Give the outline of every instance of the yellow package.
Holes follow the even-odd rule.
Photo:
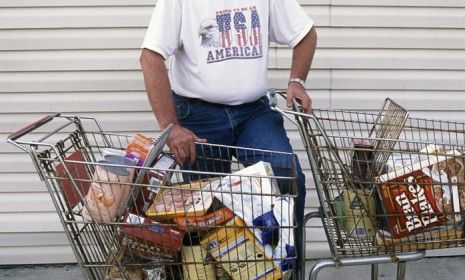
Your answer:
[[[270,260],[266,258],[262,247],[255,239],[254,235],[247,227],[242,219],[237,216],[231,220],[223,227],[209,234],[201,241],[201,245],[207,249],[217,262],[221,264],[224,269],[232,279],[237,280],[246,279],[269,280],[282,279],[282,273],[278,267]]]

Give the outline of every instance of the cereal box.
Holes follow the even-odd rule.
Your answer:
[[[452,212],[444,209],[444,204],[448,202],[456,189],[453,184],[449,185],[448,177],[440,172],[435,171],[438,165],[452,158],[451,156],[441,155],[434,155],[425,160],[413,164],[380,176],[379,181],[378,189],[387,217],[389,229],[394,238],[399,238],[422,232],[430,228],[444,224],[447,220],[446,215]],[[455,155],[459,152],[451,151],[447,155]]]

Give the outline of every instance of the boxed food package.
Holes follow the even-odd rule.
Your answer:
[[[174,260],[182,247],[183,232],[172,227],[168,227],[152,221],[149,219],[130,213],[125,216],[124,222],[128,224],[122,226],[123,243],[137,254],[148,258],[159,257]]]
[[[134,159],[139,163],[136,165],[142,166],[151,148],[154,144],[154,140],[148,136],[145,135],[140,133],[137,133],[130,141],[126,148],[126,155],[130,158]]]
[[[149,171],[148,174],[150,181],[151,188],[156,192],[159,187],[167,184],[172,174],[171,170],[175,168],[177,164],[175,159],[172,155],[167,153],[162,153],[159,157],[155,163]]]
[[[450,215],[454,212],[460,212],[459,194],[458,192],[457,183],[451,182],[450,178],[447,174],[447,170],[441,169],[441,166],[446,166],[451,163],[450,160],[454,161],[454,155],[461,155],[456,151],[450,151],[443,155],[432,155],[426,159],[390,172],[379,177],[378,191],[385,211],[387,215],[388,227],[391,233],[394,238],[399,238],[422,232],[430,228],[438,226],[456,219]],[[454,207],[453,203],[454,199],[456,202]]]
[[[173,173],[168,170],[173,170],[177,164],[174,158],[171,154],[163,153],[158,158],[151,168],[147,173],[148,178],[150,186],[143,190],[141,195],[139,197],[138,205],[143,205],[139,208],[142,212],[146,212],[153,201],[156,195],[159,191],[161,186],[165,186],[170,183],[171,177]]]
[[[236,175],[242,175],[251,176],[255,186],[260,186],[260,188],[264,194],[272,194],[279,195],[280,193],[278,185],[276,179],[272,177],[274,177],[274,173],[271,165],[269,162],[259,161],[259,162],[238,171],[233,174]]]
[[[265,245],[276,245],[277,241],[275,237],[279,237],[278,229],[279,225],[272,211],[274,199],[279,196],[280,192],[276,181],[273,177],[273,172],[270,164],[266,162],[261,161],[221,179],[214,192],[215,197],[238,216],[244,220],[248,226],[254,227],[254,234],[261,243]],[[262,226],[262,230],[256,228]]]
[[[260,243],[256,241],[253,233],[249,230],[244,222],[241,218],[237,216],[231,220],[223,227],[211,233],[201,240],[201,244],[215,259],[224,269],[233,280],[252,279],[260,279],[273,280],[282,278],[282,272],[273,262],[267,258]]]
[[[421,250],[428,250],[446,248],[450,248],[452,244],[463,244],[464,242],[462,230],[457,230],[453,228],[440,227],[435,229],[417,234],[399,238],[394,238],[390,236],[390,233],[383,231],[378,231],[376,235],[376,241],[378,245],[378,251],[384,253],[401,252],[405,252]]]
[[[439,193],[446,197],[442,201],[438,201],[439,207],[446,212],[458,212],[465,213],[465,158],[461,157],[453,157],[455,158],[450,158],[444,161],[439,162],[432,167],[430,173],[434,181],[443,183],[436,186],[435,191],[438,197],[440,197]],[[454,217],[455,221],[459,221],[463,219],[460,214],[456,214]],[[453,218],[449,217],[450,221]],[[445,196],[450,195],[449,198]],[[442,181],[438,180],[442,179]]]
[[[224,207],[220,209],[209,214],[204,215],[200,216],[180,216],[173,219],[176,224],[178,224],[180,229],[187,231],[195,231],[208,230],[212,228],[210,227],[217,226],[223,224],[234,217],[234,213],[227,208]]]
[[[87,194],[91,184],[89,180],[91,176],[87,173],[86,168],[85,160],[81,150],[77,150],[66,158],[64,164],[60,163],[56,165],[56,171],[57,177],[61,177],[62,190],[67,200],[68,205],[71,209],[75,207],[80,209],[76,212],[82,211],[82,205],[76,207],[81,201],[83,197]],[[73,179],[75,185],[70,181],[68,175]]]
[[[216,280],[231,280],[231,278],[221,265],[217,262],[215,262],[215,270]]]
[[[161,220],[171,219],[176,217],[197,216],[201,216],[205,214],[212,204],[213,200],[212,194],[208,189],[216,181],[213,179],[205,179],[185,184],[169,186],[164,186],[160,187],[160,191],[156,194],[155,199],[146,212],[147,216],[154,219]]]
[[[183,279],[188,280],[216,280],[215,270],[215,266],[212,259],[209,256],[206,249],[199,245],[195,246],[184,246],[182,249],[183,275]]]

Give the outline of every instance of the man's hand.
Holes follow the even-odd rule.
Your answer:
[[[293,105],[293,99],[295,98],[297,101],[302,107],[305,113],[311,113],[312,111],[312,101],[310,97],[306,92],[304,87],[298,83],[291,83],[288,85],[287,92],[287,105],[290,109]]]
[[[187,159],[192,165],[195,161],[196,155],[195,142],[199,142],[204,143],[208,140],[197,137],[194,133],[178,124],[176,124],[173,128],[168,138],[167,143],[176,160],[178,164],[182,166]]]

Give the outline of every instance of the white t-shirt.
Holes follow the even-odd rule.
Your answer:
[[[152,50],[162,55],[165,59],[172,56],[169,67],[169,77],[172,89],[179,95],[194,98],[198,98],[214,103],[237,105],[254,101],[263,96],[267,87],[268,45],[270,41],[294,47],[312,29],[313,23],[296,0],[159,0],[151,19],[142,47]]]

